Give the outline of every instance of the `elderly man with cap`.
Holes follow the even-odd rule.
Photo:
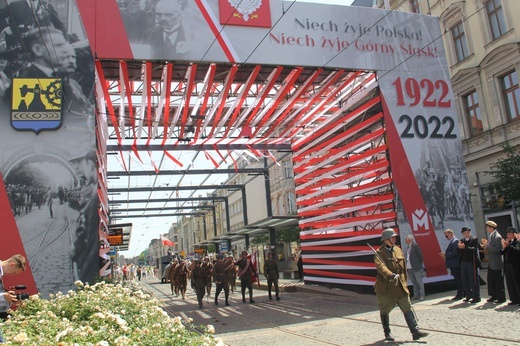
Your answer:
[[[416,318],[412,309],[407,284],[407,275],[405,258],[401,249],[396,246],[397,235],[393,229],[389,228],[382,231],[382,245],[375,253],[374,259],[377,271],[375,287],[380,314],[385,336],[385,341],[393,341],[395,340],[391,332],[389,324],[389,314],[397,304],[403,313],[407,324],[413,336],[413,340],[417,340],[425,337],[429,334],[419,330]]]
[[[471,229],[467,227],[462,227],[462,239],[459,241],[458,246],[461,256],[460,263],[462,282],[467,296],[464,301],[472,303],[477,303],[481,301],[480,294],[480,281],[479,270],[480,266],[479,247],[478,239],[471,236]]]
[[[508,227],[506,233],[507,239],[502,239],[502,244],[504,256],[504,270],[507,288],[511,302],[507,305],[520,305],[520,240],[519,242],[520,237],[514,227]]]
[[[216,264],[213,265],[213,279],[216,285],[215,301],[215,305],[218,305],[218,297],[221,291],[224,290],[225,296],[225,305],[228,306],[230,305],[228,301],[229,295],[229,273],[228,268],[233,266],[233,264],[224,263],[222,255],[218,255]]]
[[[502,243],[502,238],[497,229],[497,224],[492,221],[486,221],[486,230],[490,235],[489,241],[485,238],[481,240],[482,247],[487,250],[488,256],[488,270],[487,279],[488,293],[490,297],[487,301],[501,304],[506,302],[505,295],[505,291],[503,273],[503,268],[504,268],[502,252],[503,248]]]

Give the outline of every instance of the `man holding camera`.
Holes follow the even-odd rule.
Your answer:
[[[0,263],[0,318],[5,320],[8,315],[8,311],[13,303],[15,303],[18,301],[17,296],[13,290],[8,290],[6,291],[3,285],[3,276],[10,276],[18,274],[25,270],[26,258],[19,254],[16,254],[6,260],[1,260]],[[1,333],[0,334],[0,343],[5,342]]]

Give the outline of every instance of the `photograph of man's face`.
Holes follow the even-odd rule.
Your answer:
[[[155,14],[157,23],[166,31],[170,31],[181,24],[182,17],[183,12],[181,6],[178,2],[174,1],[161,0],[157,4]]]

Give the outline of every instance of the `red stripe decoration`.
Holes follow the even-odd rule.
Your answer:
[[[328,277],[337,278],[350,279],[364,281],[375,282],[375,276],[366,276],[354,274],[348,274],[344,273],[334,272],[319,270],[311,270],[309,269],[304,271],[304,275],[315,275],[321,277]],[[310,278],[309,281],[312,281],[312,278]]]
[[[188,82],[186,86],[185,99],[185,103],[183,112],[182,117],[180,129],[180,133],[179,137],[184,139],[184,133],[190,104],[191,94],[192,96],[192,91],[195,85],[195,78],[197,69],[197,65],[196,64],[192,64],[189,71],[189,75]]]
[[[148,137],[146,145],[149,145],[152,138],[152,96],[151,90],[152,72],[152,67],[151,62],[145,62],[145,79],[144,88],[149,91],[146,96],[146,117],[148,125]]]
[[[277,109],[279,104],[280,104],[293,87],[296,80],[300,75],[303,69],[301,66],[297,68],[292,70],[282,83],[283,87],[279,91],[273,103],[273,101],[269,104],[270,108],[265,108],[261,115],[262,118],[258,121],[256,120],[251,123],[251,126],[256,127],[256,130],[251,137],[255,137],[267,122],[268,125],[268,120],[272,121],[271,116]]]
[[[117,137],[118,143],[120,146],[122,140],[117,120],[109,93],[108,89],[108,85],[104,75],[103,69],[100,61],[96,59],[95,63],[98,76],[103,93],[106,104],[111,122]]]
[[[239,100],[234,109],[233,113],[229,122],[230,125],[226,127],[226,130],[223,137],[227,137],[229,132],[233,127],[238,116],[241,110],[243,105],[247,98],[247,94],[251,88],[261,68],[261,65],[256,65],[245,84],[243,86],[242,92],[237,97]]]
[[[205,0],[195,0],[195,2],[199,8],[203,16],[224,52],[226,56],[229,60],[229,62],[234,63],[239,60],[236,56],[236,54],[230,43],[223,35],[223,28],[218,24],[218,20]]]
[[[164,151],[164,153],[167,157],[173,161],[181,167],[183,167],[183,163],[178,160],[171,154],[167,151]]]
[[[165,67],[166,71],[166,76],[163,84],[165,89],[165,97],[164,112],[163,129],[164,133],[163,138],[161,145],[164,145],[168,138],[169,138],[168,133],[170,110],[170,102],[171,92],[172,76],[173,64],[167,63]]]
[[[345,78],[337,89],[328,91],[324,87],[319,98],[301,108],[306,109],[290,122],[309,126],[310,130],[293,143],[293,164],[295,175],[300,234],[305,280],[310,281],[342,284],[346,283],[358,285],[373,285],[375,273],[363,275],[367,271],[372,272],[374,268],[372,252],[367,242],[376,247],[380,244],[380,233],[386,227],[396,227],[397,219],[394,202],[393,181],[390,170],[381,102],[375,87],[360,88],[364,81],[374,81],[374,74],[357,72],[348,74],[338,73],[329,79],[337,83],[338,78]],[[332,105],[340,94],[346,98],[338,107]]]
[[[331,260],[321,259],[305,258],[305,264],[314,264],[333,265],[348,266],[357,267],[361,267],[367,269],[375,269],[375,263],[361,262],[345,261]]]
[[[311,240],[318,240],[335,239],[340,238],[338,239],[353,237],[360,237],[360,232],[348,231],[350,232],[341,232],[324,234],[306,235],[301,235],[300,238],[310,241]],[[382,229],[372,230],[372,231],[368,230],[361,233],[361,236],[371,236],[371,235],[379,237],[382,233]]]

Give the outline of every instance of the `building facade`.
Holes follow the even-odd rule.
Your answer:
[[[464,150],[464,159],[468,174],[469,186],[460,186],[459,189],[469,189],[475,221],[476,232],[479,237],[485,237],[486,233],[484,227],[485,221],[491,219],[499,224],[499,230],[505,232],[506,226],[514,226],[518,228],[518,208],[514,201],[509,200],[494,188],[492,175],[486,173],[492,164],[504,157],[502,146],[506,143],[514,147],[520,144],[520,91],[518,81],[520,69],[520,20],[516,14],[520,12],[520,2],[513,0],[390,0],[375,0],[370,4],[356,0],[352,5],[365,6],[389,7],[393,10],[407,11],[440,17],[442,37],[445,47]]]

